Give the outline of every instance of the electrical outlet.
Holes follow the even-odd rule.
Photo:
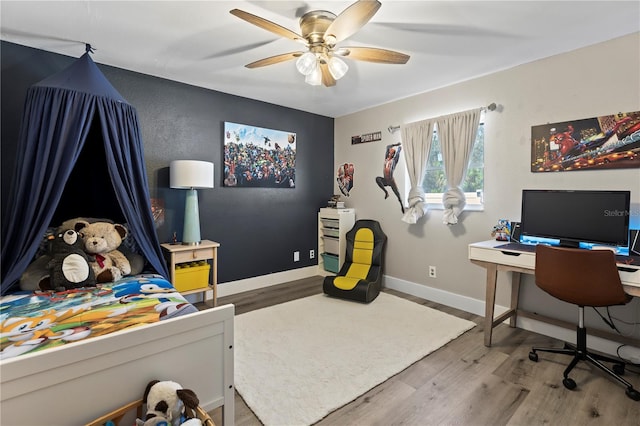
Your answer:
[[[437,277],[436,272],[436,267],[434,266],[429,266],[429,277],[431,278],[435,278]]]
[[[293,254],[293,260],[294,262],[298,262],[300,259],[300,253],[299,251],[295,251]]]
[[[310,259],[314,259],[315,257],[315,252],[313,249],[309,251],[309,257]]]

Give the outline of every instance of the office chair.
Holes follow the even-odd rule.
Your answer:
[[[324,293],[330,296],[368,303],[372,301],[378,296],[382,286],[384,248],[387,238],[378,222],[374,220],[356,220],[352,229],[345,234],[346,246],[345,261],[337,275],[324,277],[323,286]]]
[[[568,376],[579,361],[585,361],[597,367],[626,387],[626,395],[636,401],[640,400],[640,393],[633,388],[632,384],[620,377],[624,372],[625,363],[621,360],[591,353],[587,348],[587,333],[584,323],[584,306],[601,307],[627,304],[632,298],[624,292],[613,252],[609,250],[589,250],[538,245],[536,249],[535,270],[535,281],[538,287],[556,298],[579,306],[579,316],[576,345],[565,343],[564,348],[541,348],[533,347],[528,358],[535,362],[539,361],[537,351],[572,355],[573,359],[564,372],[563,386],[570,390],[576,389],[576,382]],[[608,368],[601,361],[613,363],[613,369]]]

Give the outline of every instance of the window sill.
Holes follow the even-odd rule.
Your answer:
[[[484,211],[484,205],[482,204],[468,204],[464,207],[463,211]],[[428,209],[431,210],[445,210],[444,205],[441,203],[427,203]]]
[[[484,211],[484,205],[482,195],[475,192],[465,192],[465,199],[466,203],[463,211]],[[436,210],[445,210],[444,206],[442,202],[443,198],[443,193],[428,193],[425,200],[429,209]]]

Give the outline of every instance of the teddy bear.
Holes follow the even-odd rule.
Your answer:
[[[89,259],[83,249],[83,245],[82,235],[72,229],[68,229],[49,236],[50,244],[50,259],[47,264],[47,268],[49,272],[50,285],[52,289],[62,291],[82,287],[96,287],[96,280],[94,272],[89,263]]]
[[[102,283],[116,281],[131,273],[131,266],[127,257],[117,249],[121,244],[123,239],[128,235],[128,231],[123,225],[105,222],[96,222],[90,223],[79,219],[75,224],[75,231],[81,233],[84,246],[84,250],[90,257],[90,264],[93,270],[98,283]]]
[[[143,396],[143,403],[146,403],[147,411],[144,420],[139,419],[135,420],[138,426],[147,426],[158,425],[165,421],[171,426],[186,425],[190,425],[194,426],[203,424],[198,419],[194,418],[187,419],[185,415],[186,411],[192,412],[198,407],[199,401],[194,391],[187,389],[183,389],[179,383],[171,381],[165,381],[153,380],[148,383]]]
[[[52,290],[49,270],[47,266],[51,259],[50,246],[52,240],[48,239],[52,236],[70,229],[78,230],[80,226],[76,229],[76,225],[81,223],[85,224],[99,222],[115,223],[111,220],[106,218],[77,217],[65,221],[56,228],[49,228],[43,237],[39,245],[34,261],[30,263],[20,278],[20,289],[24,291],[45,291]],[[130,275],[135,275],[139,274],[144,270],[145,264],[145,258],[140,254],[140,250],[134,238],[125,238],[118,250],[123,253],[129,262],[131,269]]]

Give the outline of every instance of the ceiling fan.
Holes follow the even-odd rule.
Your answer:
[[[248,68],[257,68],[295,59],[298,71],[305,76],[305,82],[312,85],[334,86],[337,80],[341,78],[347,73],[348,66],[340,57],[363,61],[387,64],[405,64],[411,56],[395,51],[369,47],[336,47],[337,44],[354,34],[372,18],[381,6],[380,2],[376,0],[359,0],[352,4],[337,16],[331,12],[323,10],[315,10],[305,13],[300,19],[300,34],[260,17],[238,9],[232,9],[230,13],[252,24],[285,38],[300,42],[307,47],[307,51],[299,51],[282,54],[262,59],[245,65]]]

